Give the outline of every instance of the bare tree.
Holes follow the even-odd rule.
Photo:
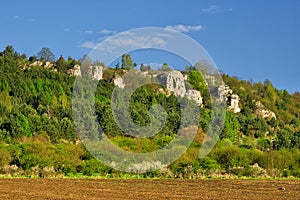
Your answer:
[[[51,52],[50,48],[45,47],[43,48],[42,48],[40,52],[37,55],[39,60],[54,62],[55,61],[55,57],[53,53]]]

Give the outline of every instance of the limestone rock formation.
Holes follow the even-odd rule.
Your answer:
[[[57,72],[57,70],[54,65],[54,64],[48,61],[44,63],[45,62],[39,61],[34,61],[34,62],[26,66],[26,65],[23,66],[23,70],[27,69],[27,68],[29,69],[33,66],[39,66],[52,71],[55,72]]]
[[[185,87],[184,78],[181,72],[179,71],[169,71],[164,73],[159,76],[159,80],[161,81],[162,85],[165,85],[168,90],[172,92],[177,96],[181,96],[182,97],[185,95],[186,91]]]
[[[240,99],[238,95],[237,94],[233,94],[228,97],[229,103],[229,104],[228,108],[235,113],[239,113],[241,110],[239,107],[239,101]]]
[[[271,111],[266,108],[265,107],[260,101],[258,101],[255,103],[256,107],[256,111],[255,111],[257,115],[263,118],[270,118],[268,119],[275,118],[276,120],[276,117],[275,113]]]
[[[125,87],[125,85],[123,81],[122,77],[117,77],[113,79],[114,84],[120,88],[124,89]]]
[[[230,86],[224,85],[220,85],[218,89],[219,94],[220,98],[219,100],[221,101],[225,101],[229,107],[227,108],[235,113],[238,113],[242,110],[239,107],[239,101],[240,99],[238,95],[237,94],[233,94],[233,91],[228,87]]]
[[[186,74],[183,76],[185,78],[183,79],[187,81],[188,79],[188,74]]]
[[[87,73],[88,77],[89,77],[96,80],[101,80],[103,77],[103,67],[101,66],[89,66]]]
[[[44,68],[49,69],[53,67],[53,64],[51,62],[47,61],[44,66]]]
[[[200,91],[191,89],[187,90],[187,91],[185,95],[190,99],[195,101],[198,106],[201,106],[203,101],[202,102],[202,97]]]
[[[73,76],[81,76],[81,69],[80,65],[74,65],[73,69],[69,69],[67,73]]]
[[[222,101],[226,101],[228,100],[227,97],[233,94],[233,91],[228,87],[230,86],[224,85],[220,85],[218,89],[219,97],[221,98],[218,100]]]
[[[43,62],[41,61],[35,61],[28,66],[42,66],[43,64]]]

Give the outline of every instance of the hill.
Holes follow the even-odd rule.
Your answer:
[[[86,75],[98,82],[95,98],[95,105],[97,118],[105,135],[116,145],[129,152],[150,152],[166,146],[175,136],[181,121],[180,108],[177,97],[193,100],[197,105],[201,114],[198,125],[197,135],[186,153],[173,163],[161,170],[144,173],[144,177],[175,177],[196,178],[216,176],[285,177],[294,176],[300,178],[300,93],[289,94],[286,90],[277,90],[269,80],[262,82],[254,83],[222,74],[222,78],[225,84],[219,89],[220,97],[227,105],[225,122],[221,132],[220,138],[212,151],[205,158],[198,158],[198,153],[208,129],[212,113],[210,109],[211,101],[208,88],[204,78],[197,70],[197,66],[188,67],[185,71],[171,71],[165,66],[161,79],[167,83],[165,87],[155,84],[149,84],[139,87],[132,95],[129,103],[130,107],[130,115],[134,123],[144,127],[150,123],[151,117],[148,111],[152,105],[160,104],[166,111],[166,121],[162,129],[152,137],[146,138],[133,138],[128,131],[120,129],[113,116],[110,99],[115,87],[122,89],[128,82],[121,77],[132,67],[122,63],[123,67],[114,69],[105,67],[100,63],[90,64],[82,63],[69,57],[66,61],[62,56],[56,61],[48,61],[31,56],[27,59],[26,55],[17,53],[12,46],[8,46],[0,55],[0,173],[5,175],[49,177],[54,176],[101,176],[112,177],[129,176],[128,174],[118,171],[104,165],[91,156],[81,143],[73,121],[72,100],[75,77]],[[156,72],[151,70],[151,66],[141,66],[141,71],[135,70],[141,75],[150,75],[154,77]],[[128,124],[125,117],[121,124]],[[96,135],[97,139],[101,139],[101,135]],[[140,172],[137,168],[131,172]]]

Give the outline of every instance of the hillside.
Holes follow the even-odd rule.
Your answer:
[[[109,168],[92,157],[86,150],[80,141],[73,122],[72,99],[75,78],[85,74],[99,82],[95,97],[95,104],[97,116],[105,135],[116,145],[129,152],[150,152],[161,148],[168,144],[174,137],[181,121],[180,110],[177,97],[187,98],[194,101],[199,107],[201,118],[199,119],[197,135],[186,153],[173,163],[162,170],[143,174],[144,177],[181,177],[188,178],[241,176],[260,177],[300,177],[300,93],[289,94],[287,90],[277,90],[268,79],[263,82],[253,83],[223,74],[224,87],[218,89],[227,104],[225,123],[218,142],[213,150],[205,158],[198,158],[198,151],[207,132],[212,114],[210,110],[211,102],[208,89],[204,79],[194,66],[188,68],[184,71],[169,71],[166,67],[163,78],[167,84],[166,88],[155,84],[148,84],[137,89],[133,94],[130,100],[130,112],[133,122],[141,126],[149,125],[150,120],[149,109],[152,105],[159,104],[166,110],[166,123],[158,133],[148,138],[135,138],[130,136],[128,132],[121,130],[115,121],[112,113],[110,98],[115,87],[122,89],[127,82],[120,77],[133,67],[122,62],[122,67],[114,69],[103,67],[98,62],[94,66],[69,58],[65,60],[62,56],[56,61],[49,62],[32,56],[27,59],[26,55],[17,53],[12,46],[8,46],[0,55],[0,174],[5,175],[39,177],[66,176],[97,176],[116,177],[129,176],[128,174]],[[151,67],[141,66],[140,74],[155,74]],[[176,81],[176,87],[170,83]],[[185,82],[190,88],[184,87]],[[138,172],[137,168],[131,172]],[[123,123],[128,124],[125,118]]]

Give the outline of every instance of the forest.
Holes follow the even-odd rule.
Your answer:
[[[235,113],[227,109],[224,125],[217,143],[209,154],[202,158],[198,158],[198,153],[210,122],[211,115],[209,94],[203,78],[194,66],[188,66],[181,72],[188,75],[187,80],[192,88],[200,91],[203,98],[203,106],[199,107],[201,114],[198,125],[197,135],[188,149],[179,159],[162,169],[141,174],[121,172],[105,165],[91,155],[80,141],[73,119],[72,104],[73,88],[75,77],[66,73],[76,65],[84,66],[83,60],[77,60],[70,57],[65,59],[62,55],[56,60],[50,50],[46,48],[39,52],[37,56],[28,56],[17,52],[12,46],[7,46],[0,54],[0,176],[27,177],[117,177],[203,178],[234,177],[273,178],[293,177],[300,178],[300,92],[291,94],[286,90],[276,89],[268,79],[263,82],[254,82],[222,74],[223,81],[239,98],[240,112]],[[115,86],[111,80],[125,71],[134,68],[151,72],[151,66],[137,65],[130,56],[126,55],[122,59],[122,63],[117,65],[113,68],[104,68],[103,79],[99,81],[95,97],[95,105],[97,116],[105,135],[116,145],[127,151],[136,152],[150,152],[161,148],[168,144],[174,137],[180,121],[180,113],[177,99],[174,94],[168,95],[156,92],[160,86],[154,85],[146,85],[139,88],[134,92],[130,100],[130,114],[134,122],[142,127],[150,122],[149,109],[154,104],[160,104],[167,112],[166,123],[160,132],[149,138],[136,138],[128,136],[124,131],[119,128],[113,117],[110,99]],[[274,113],[277,117],[263,117],[257,114],[255,102],[259,102]],[[161,69],[168,71],[167,63]],[[97,62],[90,65],[98,65],[103,63]],[[48,64],[38,65],[39,62]]]

